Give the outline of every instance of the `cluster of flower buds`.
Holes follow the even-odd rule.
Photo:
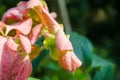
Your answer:
[[[31,0],[27,2],[26,1],[22,1],[15,7],[10,9],[6,12],[4,14],[1,21],[0,22],[0,80],[25,80],[30,76],[32,69],[31,60],[32,60],[36,57],[32,56],[37,54],[35,53],[40,53],[41,49],[41,46],[37,46],[35,43],[39,37],[43,36],[45,39],[44,38],[42,49],[43,47],[50,50],[50,54],[52,59],[57,60],[62,67],[66,70],[70,71],[74,73],[75,69],[81,66],[82,62],[75,56],[72,45],[69,39],[69,36],[64,34],[63,25],[58,23],[55,19],[57,15],[56,14],[55,12],[50,13],[48,9],[47,4],[42,0]]]

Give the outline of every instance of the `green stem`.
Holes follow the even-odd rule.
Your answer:
[[[92,80],[88,72],[84,69],[82,69],[82,70],[86,76],[87,78],[87,80]]]

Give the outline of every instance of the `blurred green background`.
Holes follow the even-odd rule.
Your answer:
[[[84,41],[84,43],[91,46],[88,47],[93,48],[93,51],[90,52],[88,48],[88,53],[86,51],[86,47],[85,50],[83,45],[80,46],[83,48],[83,55],[86,53],[90,55],[86,58],[79,57],[79,54],[75,54],[84,62],[82,68],[78,69],[74,75],[73,75],[69,72],[66,71],[62,69],[61,68],[57,62],[52,60],[51,59],[49,55],[47,55],[48,51],[46,50],[41,53],[44,53],[38,56],[40,57],[33,61],[33,72],[31,76],[38,78],[40,78],[42,80],[120,80],[120,10],[119,6],[120,4],[120,0],[65,0],[66,5],[68,12],[68,13],[72,27],[73,33],[71,33],[71,40],[75,49],[80,49],[78,48],[79,44],[76,48],[75,40],[76,41],[75,39],[79,39],[78,41],[81,45]],[[15,7],[20,0],[0,0],[0,20],[2,17],[3,13],[7,10],[12,7]],[[63,23],[62,17],[61,16],[60,11],[57,0],[45,0],[49,6],[50,12],[55,11],[57,14],[58,15],[57,20],[59,23]],[[95,60],[91,59],[88,59],[91,54],[92,56],[93,52],[96,55],[93,55],[93,56]],[[38,40],[37,44],[41,45],[40,40],[41,42],[42,38]],[[110,67],[111,64],[114,65],[114,70]],[[102,65],[106,65],[107,63],[109,66],[109,67],[104,66]],[[75,52],[80,52],[80,50],[75,50]],[[91,68],[91,65],[94,65],[93,68]],[[100,66],[102,66],[102,68],[97,67]],[[90,62],[88,61],[91,60]],[[101,77],[103,78],[98,78]],[[106,77],[107,75],[107,79]]]

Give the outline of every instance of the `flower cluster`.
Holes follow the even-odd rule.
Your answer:
[[[0,22],[0,80],[26,80],[30,75],[32,70],[31,59],[32,61],[35,57],[29,55],[37,53],[34,51],[40,51],[41,47],[36,45],[35,43],[39,37],[43,36],[45,39],[43,42],[44,49],[45,48],[50,50],[50,52],[51,58],[58,61],[61,66],[66,70],[73,72],[77,69],[76,68],[80,67],[82,63],[81,62],[75,55],[73,49],[72,45],[69,39],[69,36],[65,35],[63,28],[63,25],[58,23],[55,19],[57,15],[56,14],[55,12],[50,13],[46,3],[42,0],[31,0],[27,2],[26,1],[22,1],[15,7],[10,9],[6,12],[4,14],[1,21]]]

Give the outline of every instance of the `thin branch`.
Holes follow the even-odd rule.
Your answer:
[[[69,18],[66,6],[65,0],[58,0],[58,2],[61,14],[63,21],[63,22],[65,26],[65,31],[68,33],[70,33],[72,30],[71,24]]]

